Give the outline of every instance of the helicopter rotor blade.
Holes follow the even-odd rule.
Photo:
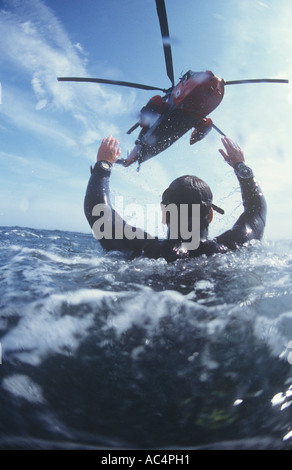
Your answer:
[[[158,90],[162,91],[166,93],[168,90],[163,88],[155,87],[136,83],[130,82],[111,80],[95,78],[79,77],[58,77],[57,80],[60,81],[64,81],[85,82],[96,83],[109,84],[122,86],[141,89],[146,90]]]
[[[224,84],[225,85],[244,84],[247,83],[289,83],[289,80],[283,79],[248,79],[246,80],[225,81]]]
[[[165,4],[164,0],[155,0],[156,4],[157,12],[159,20],[161,32],[163,43],[164,53],[166,65],[167,74],[172,84],[172,88],[175,85],[174,80],[174,75],[172,57],[168,24],[166,11]]]

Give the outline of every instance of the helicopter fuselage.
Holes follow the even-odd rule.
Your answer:
[[[212,112],[222,101],[224,94],[224,80],[215,76],[211,71],[201,72],[196,72],[188,71],[172,91],[173,102],[176,108],[180,109],[187,115],[191,117],[196,121],[202,119]]]
[[[124,165],[128,166],[137,161],[141,163],[149,159],[163,151],[171,145],[189,130],[200,125],[203,119],[215,109],[222,101],[224,94],[224,80],[217,77],[210,71],[196,73],[196,72],[189,71],[183,75],[179,83],[169,93],[162,97],[158,96],[153,97],[141,111],[139,124],[142,128],[139,135],[134,148],[126,160],[124,160]]]

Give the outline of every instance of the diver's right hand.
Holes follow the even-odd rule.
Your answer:
[[[104,138],[101,144],[97,154],[97,161],[105,160],[111,163],[115,163],[117,161],[121,154],[121,150],[119,146],[119,141],[110,135],[106,138]]]
[[[238,163],[243,162],[245,161],[244,154],[240,147],[230,139],[225,136],[221,139],[226,151],[226,152],[220,148],[219,151],[224,158],[227,163],[233,167]]]

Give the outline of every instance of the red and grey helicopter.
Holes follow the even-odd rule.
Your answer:
[[[90,82],[123,86],[147,90],[156,90],[164,92],[164,96],[156,95],[150,99],[146,105],[141,109],[139,121],[126,132],[129,134],[139,127],[141,127],[135,146],[126,159],[121,159],[116,162],[127,167],[136,161],[140,164],[163,151],[185,134],[188,130],[193,129],[190,139],[191,145],[204,138],[213,128],[222,135],[224,134],[212,121],[208,116],[223,100],[225,86],[237,84],[270,82],[275,83],[290,83],[285,79],[254,79],[227,81],[214,75],[211,71],[195,72],[190,70],[181,77],[179,83],[175,86],[172,56],[166,10],[164,0],[155,0],[163,43],[166,68],[167,74],[171,82],[171,87],[166,89],[130,82],[93,78],[69,77],[58,77],[58,81]]]

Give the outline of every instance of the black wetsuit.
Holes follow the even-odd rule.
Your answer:
[[[217,253],[223,253],[230,249],[233,250],[254,239],[260,240],[263,235],[266,217],[266,201],[257,182],[254,177],[250,168],[241,162],[239,171],[239,165],[235,165],[235,171],[240,185],[244,210],[232,228],[213,239],[207,239],[207,233],[201,235],[201,241],[198,249],[185,251],[182,247],[181,241],[170,239],[161,240],[151,237],[150,240],[147,233],[140,230],[140,236],[130,240],[124,235],[119,239],[113,238],[109,239],[101,238],[100,242],[103,248],[108,251],[115,250],[131,253],[131,257],[140,256],[140,255],[157,259],[161,257],[169,261],[187,257],[196,257],[204,254],[208,256]],[[93,208],[99,204],[104,204],[111,216],[111,221],[114,235],[116,216],[119,217],[111,205],[109,195],[109,182],[111,170],[101,169],[97,163],[91,171],[91,176],[87,188],[84,204],[84,210],[87,219],[92,229],[99,217],[93,214]],[[120,218],[123,226],[127,223]]]

